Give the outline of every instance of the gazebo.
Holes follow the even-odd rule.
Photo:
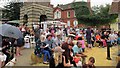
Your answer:
[[[116,26],[115,24],[111,26],[111,27],[115,29],[120,30],[120,0],[113,0],[112,4],[109,11],[110,14],[118,14],[118,20],[116,24],[118,25]],[[116,28],[117,27],[119,28]]]

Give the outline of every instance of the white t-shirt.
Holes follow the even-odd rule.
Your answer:
[[[0,61],[6,61],[7,56],[4,54],[0,53]]]
[[[109,35],[110,39],[111,40],[115,40],[116,37],[115,34],[111,34]]]

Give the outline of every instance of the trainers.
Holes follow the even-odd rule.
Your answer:
[[[48,62],[43,62],[43,64],[48,64]]]

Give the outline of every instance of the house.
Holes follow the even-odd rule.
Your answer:
[[[113,0],[112,5],[111,5],[109,13],[112,14],[118,14],[118,18],[116,23],[110,25],[111,29],[112,29],[116,31],[120,31],[120,0]]]
[[[67,23],[67,26],[72,27],[77,27],[78,26],[78,22],[76,18],[75,12],[73,6],[72,8],[73,3],[68,3],[70,4],[60,5],[56,5],[58,6],[54,8],[53,12],[54,16],[53,15],[54,19],[54,20],[63,22]],[[91,7],[90,0],[87,0],[87,2],[85,2],[87,7],[89,8],[90,11],[91,9],[90,5]],[[80,3],[84,1],[80,1],[76,3],[78,3],[82,4]],[[81,25],[83,24],[79,25],[79,26],[83,26]]]

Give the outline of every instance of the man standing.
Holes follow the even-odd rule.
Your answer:
[[[39,39],[40,35],[40,29],[38,25],[37,27],[34,31],[35,35],[35,42]]]
[[[91,36],[91,31],[90,27],[88,27],[86,33],[86,38],[89,49],[90,48],[92,47]]]

